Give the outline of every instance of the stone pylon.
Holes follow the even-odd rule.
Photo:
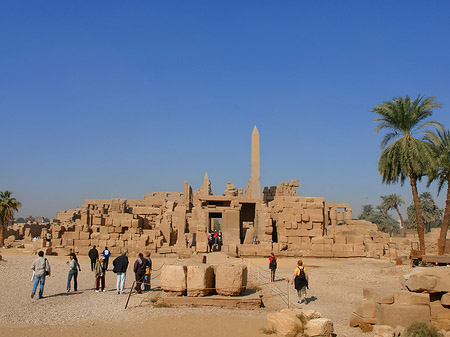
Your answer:
[[[249,189],[250,194],[249,196],[250,198],[259,199],[261,195],[260,178],[260,150],[259,133],[255,125],[251,137],[251,171]]]

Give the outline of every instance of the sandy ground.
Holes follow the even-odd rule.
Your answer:
[[[2,250],[3,259],[0,263],[0,336],[123,336],[140,336],[144,333],[150,336],[265,336],[260,330],[266,326],[266,314],[288,306],[277,296],[270,296],[269,287],[261,286],[265,308],[251,310],[202,307],[155,307],[151,301],[142,301],[142,299],[157,296],[157,291],[131,297],[128,309],[124,309],[127,296],[117,294],[115,290],[116,276],[109,270],[106,277],[106,292],[97,294],[94,290],[94,277],[87,257],[80,257],[81,269],[78,280],[79,286],[78,292],[65,292],[68,270],[66,257],[48,256],[52,269],[52,276],[46,279],[44,298],[40,300],[30,298],[32,284],[30,267],[35,256],[15,250]],[[304,261],[309,273],[310,287],[308,292],[309,304],[300,307],[318,311],[325,317],[333,320],[337,336],[370,336],[348,326],[348,319],[354,303],[362,298],[362,287],[370,287],[392,289],[400,289],[398,277],[408,272],[410,266],[397,266],[386,260],[352,259],[319,259],[305,258]],[[291,279],[297,258],[283,258],[278,261],[277,279],[276,286],[285,292],[288,290],[287,279]],[[261,266],[260,278],[264,283],[268,276],[268,259],[252,258],[250,284],[256,284],[257,269],[254,265]],[[235,261],[219,253],[208,254],[208,263],[229,263]],[[173,263],[176,259],[162,258],[153,258],[155,270],[165,263]],[[130,288],[134,278],[131,267],[135,259],[130,257],[130,265],[125,287]],[[295,290],[290,288],[292,307],[299,307],[295,302]]]

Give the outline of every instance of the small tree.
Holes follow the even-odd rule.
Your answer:
[[[442,209],[438,208],[430,192],[423,192],[419,197],[421,208],[422,217],[425,228],[429,231],[433,228],[441,227]],[[408,206],[407,211],[408,218],[407,225],[408,228],[416,228],[415,208],[413,203]]]
[[[399,210],[399,206],[400,206],[405,203],[404,201],[399,194],[389,194],[391,195],[381,196],[382,202],[380,206],[386,213],[390,210],[393,209],[396,211],[399,217],[400,221],[400,226],[404,228],[404,221],[402,216]]]

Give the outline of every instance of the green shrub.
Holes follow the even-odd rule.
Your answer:
[[[408,327],[406,332],[405,337],[443,337],[443,335],[434,327],[424,322],[416,322],[414,323],[413,323]]]

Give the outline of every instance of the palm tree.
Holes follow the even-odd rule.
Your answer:
[[[385,212],[387,212],[392,209],[396,211],[398,215],[400,220],[400,225],[402,229],[404,226],[404,221],[402,216],[399,210],[399,206],[400,206],[405,203],[404,201],[399,194],[389,194],[391,195],[381,196],[382,202],[380,206]]]
[[[0,247],[3,247],[4,243],[4,232],[9,223],[14,217],[14,212],[17,211],[20,206],[21,208],[21,203],[14,198],[11,197],[11,192],[7,190],[3,192],[0,190]]]
[[[429,231],[433,228],[441,227],[442,209],[439,209],[432,197],[431,193],[425,192],[421,194],[420,193],[419,197],[421,208],[422,216],[425,228]],[[407,209],[408,219],[408,224],[410,228],[416,228],[415,209],[414,204],[410,204]]]
[[[412,191],[416,214],[420,250],[422,254],[425,254],[424,230],[419,198],[417,188],[417,182],[425,174],[428,164],[433,160],[433,154],[431,146],[426,142],[414,137],[417,134],[424,134],[426,127],[440,127],[440,123],[433,121],[426,121],[432,114],[432,109],[441,107],[441,104],[435,101],[435,97],[431,97],[425,98],[419,95],[415,100],[411,100],[407,94],[405,97],[397,97],[376,106],[372,111],[379,115],[374,121],[378,123],[375,129],[376,133],[384,129],[388,130],[381,142],[382,153],[381,153],[378,165],[378,169],[384,183],[390,184],[400,182],[402,186],[404,181],[409,178]]]
[[[442,129],[437,129],[435,133],[427,133],[426,140],[431,144],[435,154],[434,169],[430,175],[429,173],[428,187],[436,179],[438,183],[438,195],[446,183],[447,185],[446,202],[442,224],[438,241],[438,255],[443,255],[445,252],[445,248],[447,232],[450,222],[450,131]]]

